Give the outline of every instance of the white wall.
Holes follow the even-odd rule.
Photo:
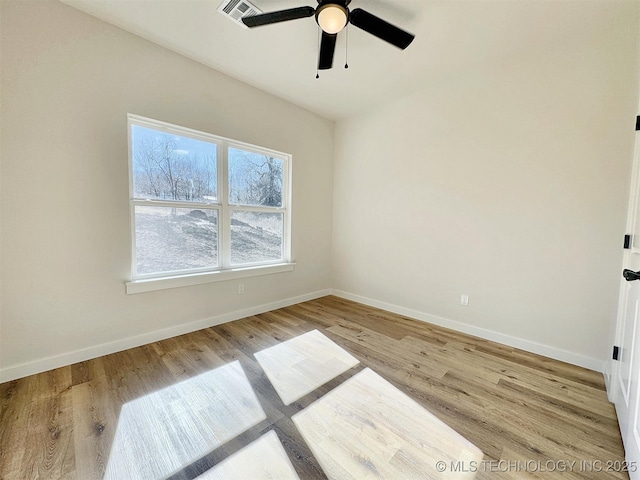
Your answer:
[[[578,34],[546,51],[536,49],[486,64],[479,62],[449,78],[438,78],[404,99],[337,124],[334,168],[333,285],[341,295],[600,370],[609,353],[609,333],[616,309],[637,100],[638,71],[638,3],[611,3],[605,22],[596,29],[570,28]],[[581,2],[575,2],[574,22],[580,22]],[[460,294],[470,295],[469,307],[460,306]]]
[[[324,293],[330,286],[330,267],[333,123],[57,2],[2,2],[1,7],[1,220],[0,381],[116,350],[281,304]],[[237,295],[237,280],[126,296],[124,284],[130,273],[130,238],[129,225],[126,112],[134,113],[293,154],[293,256],[297,264],[294,272],[244,279],[246,294]]]

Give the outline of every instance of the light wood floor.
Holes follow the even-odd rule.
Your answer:
[[[132,442],[144,437],[140,424],[127,434],[122,425],[134,406],[151,404],[140,411],[158,408],[155,398],[167,403],[160,431],[170,430],[171,419],[181,416],[179,397],[187,396],[207,419],[206,401],[185,392],[206,375],[222,374],[239,364],[259,402],[254,407],[251,392],[241,404],[256,416],[241,415],[247,422],[242,433],[230,439],[224,433],[201,431],[198,440],[213,435],[217,440],[196,457],[171,474],[170,478],[226,478],[224,472],[247,466],[243,458],[267,459],[250,453],[253,449],[279,452],[278,439],[300,479],[327,478],[291,418],[368,367],[484,452],[484,464],[478,466],[476,479],[579,478],[605,479],[628,478],[624,472],[603,471],[623,460],[624,455],[613,406],[608,403],[601,374],[333,297],[327,297],[6,383],[0,385],[0,479],[102,479],[118,449],[112,444],[121,435],[135,436]],[[291,404],[285,406],[253,354],[313,330],[319,331],[359,360],[359,364]],[[175,428],[175,436],[162,440],[176,448],[186,448],[188,429]],[[224,392],[210,392],[218,401],[224,403]],[[201,421],[193,429],[204,428]]]

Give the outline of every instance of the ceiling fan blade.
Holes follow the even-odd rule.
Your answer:
[[[322,34],[322,38],[320,48],[318,67],[319,70],[326,70],[332,68],[333,59],[336,45],[337,34],[329,34],[323,31]]]
[[[309,17],[315,15],[315,9],[309,6],[302,7],[299,7],[272,12],[265,13],[252,16],[242,17],[242,22],[250,28],[265,25],[303,18]]]
[[[401,49],[406,49],[413,40],[415,36],[381,19],[370,13],[359,8],[350,11],[350,23],[359,28]]]

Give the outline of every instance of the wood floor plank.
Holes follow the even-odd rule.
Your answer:
[[[28,448],[26,433],[29,425],[30,397],[27,391],[29,382],[25,378],[0,385],[0,391],[2,395],[2,410],[0,410],[0,479],[18,478],[15,472],[23,472],[24,457],[27,456]]]
[[[275,423],[273,427],[286,451],[298,475],[302,479],[326,480],[327,478],[321,467],[291,419],[287,417]]]
[[[378,354],[402,360],[404,364],[414,369],[425,369],[429,371],[432,376],[440,377],[446,373],[448,367],[439,362],[437,358],[431,357],[423,351],[419,351],[415,353],[412,350],[404,348],[400,342],[363,327],[359,328],[348,328],[342,325],[336,325],[326,329],[330,332],[338,335],[355,343],[360,343],[366,345],[371,350]]]
[[[24,456],[23,468],[26,473],[26,478],[65,478],[75,470],[75,453],[73,443],[73,434],[72,401],[70,388],[57,392],[50,396],[43,395],[47,388],[51,388],[55,392],[60,386],[56,378],[58,372],[50,371],[38,376],[41,381],[37,382],[42,385],[36,390],[41,393],[30,402],[29,420],[25,437],[32,439],[33,444],[29,443],[28,448],[33,450],[33,454]]]
[[[476,480],[582,479],[627,479],[625,472],[548,472],[499,469],[509,463],[576,461],[586,466],[598,461],[623,461],[624,455],[614,409],[607,400],[602,374],[336,297],[329,296],[58,369],[0,385],[0,479],[13,480],[37,478],[90,480],[103,478],[113,451],[113,442],[123,418],[122,412],[143,398],[161,398],[169,404],[165,410],[179,416],[196,414],[225,419],[210,412],[188,412],[196,404],[191,397],[182,403],[166,389],[238,361],[267,418],[187,465],[180,464],[173,478],[191,479],[224,461],[269,432],[275,432],[298,476],[303,479],[328,478],[291,419],[368,367],[483,451],[486,470],[478,469]],[[254,354],[316,329],[362,363],[287,406],[283,404]],[[401,452],[389,462],[412,472]],[[167,441],[179,449],[188,440],[167,436]],[[193,427],[206,434],[206,422],[196,422]],[[155,406],[148,406],[144,414],[152,417]]]
[[[102,377],[93,381],[87,382],[74,386],[72,390],[74,420],[74,442],[76,457],[76,471],[79,479],[93,480],[102,479],[107,465],[117,423],[117,412],[113,411],[116,405],[107,384]]]
[[[551,422],[564,422],[570,425],[570,428],[583,432],[585,437],[597,432],[601,445],[611,448],[611,453],[620,454],[621,437],[616,419],[609,416],[603,416],[566,401],[560,400],[531,388],[527,388],[505,380],[500,380],[497,392],[514,402],[518,403],[528,410],[536,410],[544,413]]]
[[[517,365],[529,367],[533,369],[550,373],[556,377],[577,382],[605,391],[605,384],[602,375],[598,372],[578,367],[562,362],[558,362],[545,357],[527,352],[523,352],[519,350],[494,343],[487,343],[487,344],[475,347],[475,351],[485,353],[495,357],[499,357],[504,360]]]

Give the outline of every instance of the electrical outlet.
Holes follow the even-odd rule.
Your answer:
[[[464,306],[468,306],[469,304],[469,296],[465,294],[462,294],[460,300],[460,305]]]
[[[244,284],[239,284],[238,287],[238,294],[243,294],[245,293],[244,288]]]

